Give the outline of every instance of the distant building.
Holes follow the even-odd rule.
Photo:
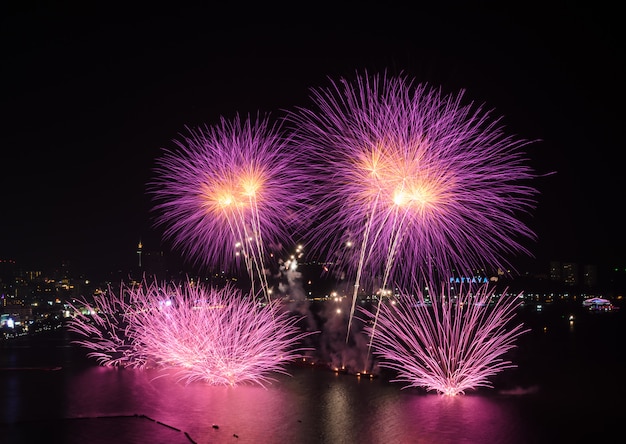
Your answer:
[[[550,261],[549,268],[549,272],[550,280],[553,282],[562,282],[562,266],[561,262],[557,261]]]
[[[156,277],[159,279],[164,279],[167,271],[166,260],[165,256],[163,251],[143,251],[142,266],[142,270],[146,275],[148,277]]]
[[[598,273],[597,266],[588,264],[583,266],[583,274],[582,278],[583,280],[583,284],[587,287],[591,288],[595,288],[598,284]]]
[[[569,262],[551,261],[549,265],[549,274],[551,282],[556,283],[563,284],[568,287],[575,287],[581,284],[587,287],[595,287],[598,283],[598,274],[596,265],[587,264],[582,267],[582,274],[579,264],[574,262]]]
[[[23,305],[22,301],[17,301],[21,303],[11,305],[7,305],[1,308],[2,314],[7,316],[7,318],[11,318],[15,322],[19,323],[23,323],[33,318],[33,314],[32,307]]]
[[[578,264],[571,262],[564,263],[562,268],[563,272],[563,283],[568,286],[574,286],[578,285],[579,281],[579,269]]]
[[[626,268],[623,264],[610,266],[607,271],[606,276],[604,274],[602,281],[606,281],[607,285],[606,287],[611,290],[611,293],[622,294],[626,289]]]
[[[17,266],[15,261],[11,259],[4,259],[0,258],[0,283],[8,284],[12,284],[14,281],[14,277],[17,273]]]

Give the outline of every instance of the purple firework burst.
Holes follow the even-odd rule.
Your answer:
[[[309,349],[299,344],[305,337],[314,333],[300,329],[301,315],[295,315],[282,307],[277,300],[263,306],[231,285],[218,289],[209,289],[201,285],[188,282],[184,285],[166,284],[160,285],[156,283],[124,288],[121,294],[95,300],[97,309],[88,314],[75,316],[70,322],[72,330],[86,337],[79,344],[93,351],[88,355],[99,359],[100,365],[111,365],[139,367],[155,367],[165,371],[173,371],[181,381],[188,383],[199,381],[214,385],[235,385],[250,383],[261,385],[274,381],[270,374],[277,372],[287,374],[286,365],[303,358],[303,352]],[[123,319],[126,326],[122,329],[119,323],[108,322],[113,308],[124,312],[115,314],[116,319]],[[111,343],[102,339],[108,337],[122,338]],[[116,358],[121,353],[126,359]],[[116,301],[113,305],[108,300]],[[105,349],[103,343],[110,347]]]
[[[505,369],[517,366],[502,357],[515,346],[516,339],[528,330],[521,324],[514,325],[515,312],[522,302],[521,294],[514,297],[506,294],[506,290],[500,295],[496,295],[493,288],[484,283],[473,293],[470,287],[461,287],[456,295],[450,288],[427,298],[419,290],[416,297],[402,292],[396,304],[381,304],[380,309],[376,315],[360,307],[360,311],[369,321],[379,318],[364,329],[372,338],[373,353],[381,358],[380,366],[397,371],[397,378],[391,381],[406,383],[403,388],[419,387],[445,395],[454,396],[479,387],[492,387],[489,378]]]
[[[390,282],[406,284],[417,276],[432,281],[435,277],[447,279],[455,269],[462,274],[485,268],[512,269],[507,256],[513,253],[531,254],[519,241],[524,238],[534,239],[535,235],[517,216],[534,208],[536,190],[526,183],[535,176],[525,162],[521,148],[530,142],[506,136],[501,125],[480,107],[462,103],[463,94],[445,95],[440,91],[404,77],[370,76],[364,75],[351,82],[343,79],[327,88],[312,90],[313,109],[300,108],[288,114],[286,120],[292,123],[300,150],[315,153],[317,160],[318,176],[323,179],[313,196],[319,221],[306,240],[308,251],[342,264],[356,280],[356,288],[366,278],[376,278],[384,289]]]
[[[267,291],[267,270],[265,265],[270,253],[268,247],[279,253],[285,243],[291,241],[304,201],[306,184],[301,173],[304,169],[302,156],[293,150],[279,124],[271,125],[268,117],[242,120],[237,116],[232,122],[222,118],[220,125],[189,130],[189,134],[176,141],[177,150],[166,150],[158,160],[154,179],[147,185],[154,202],[155,226],[164,228],[164,237],[189,260],[205,268],[234,269],[243,263],[252,281],[260,280],[262,290]]]

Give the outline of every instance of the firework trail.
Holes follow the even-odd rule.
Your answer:
[[[482,284],[474,293],[469,286],[460,288],[457,295],[449,288],[438,294],[430,294],[430,304],[422,291],[418,291],[416,297],[403,292],[396,304],[380,304],[377,335],[372,326],[366,326],[365,330],[373,339],[373,352],[381,358],[379,365],[397,371],[397,378],[391,381],[406,383],[403,388],[420,387],[449,396],[454,396],[479,387],[492,387],[489,378],[505,369],[517,366],[502,358],[510,349],[514,348],[516,339],[521,335],[529,331],[520,324],[513,326],[515,312],[522,302],[521,294],[516,297],[507,296],[506,290],[499,296],[486,284]],[[371,320],[378,315],[359,307],[359,311]]]
[[[173,248],[181,251],[185,257],[196,265],[209,268],[231,269],[240,266],[242,259],[253,286],[258,281],[265,297],[269,300],[269,288],[266,265],[269,245],[280,253],[283,244],[291,240],[305,201],[305,196],[300,187],[308,188],[300,171],[304,171],[303,158],[294,151],[279,124],[271,125],[268,116],[242,120],[239,116],[231,121],[221,118],[220,125],[189,130],[189,134],[176,141],[177,150],[166,149],[157,162],[155,177],[147,186],[154,202],[155,226],[164,228],[164,237],[172,242]]]
[[[247,297],[239,290],[229,286],[219,289],[209,289],[188,281],[185,285],[165,284],[151,284],[124,288],[124,297],[113,296],[114,306],[102,299],[95,301],[101,305],[93,316],[97,329],[84,326],[91,325],[84,314],[69,320],[73,330],[87,338],[77,342],[84,347],[94,350],[89,356],[99,358],[100,364],[139,367],[153,366],[165,371],[174,371],[179,380],[188,383],[199,381],[214,385],[236,385],[251,383],[263,386],[273,381],[272,373],[288,374],[285,367],[290,363],[303,357],[303,352],[309,348],[299,346],[301,340],[315,332],[301,330],[298,324],[302,317],[283,309],[278,300],[262,306],[252,297]],[[119,326],[103,321],[103,310],[114,308],[125,310],[121,315],[130,325],[124,329],[123,350],[129,356],[124,360],[111,358],[121,350],[102,352],[102,338],[110,335],[119,336]]]
[[[319,221],[308,233],[305,243],[309,251],[339,264],[355,281],[347,342],[359,288],[364,283],[381,282],[383,291],[391,283],[404,286],[417,276],[425,281],[449,278],[455,269],[463,274],[486,268],[507,270],[513,268],[505,256],[515,253],[530,254],[517,238],[535,238],[534,233],[516,217],[521,213],[526,213],[534,207],[536,190],[524,183],[535,176],[525,162],[521,150],[528,142],[505,135],[502,127],[481,107],[462,103],[463,94],[445,95],[438,90],[404,77],[370,76],[366,74],[352,82],[342,79],[327,88],[312,89],[313,109],[298,108],[285,118],[294,127],[294,139],[302,151],[315,153],[320,183],[313,196]]]

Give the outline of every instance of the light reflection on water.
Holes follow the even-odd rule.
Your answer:
[[[266,388],[250,385],[233,387],[209,386],[199,382],[185,385],[156,371],[93,367],[42,373],[37,378],[50,377],[65,384],[62,395],[64,407],[62,411],[52,404],[38,414],[64,418],[90,418],[107,416],[145,415],[188,433],[196,443],[217,442],[259,443],[364,443],[521,443],[526,441],[519,437],[523,427],[515,406],[516,398],[477,394],[451,398],[409,390],[400,390],[399,386],[381,378],[370,380],[347,375],[339,375],[327,370],[295,367],[291,369],[292,376],[278,376],[276,382]]]
[[[275,375],[276,381],[265,388],[254,385],[233,387],[209,386],[199,382],[186,385],[158,371],[105,368],[77,358],[77,351],[62,342],[13,344],[0,347],[0,443],[2,425],[32,421],[27,427],[36,427],[41,420],[143,415],[185,432],[197,443],[358,443],[367,444],[390,443],[411,444],[501,443],[512,444],[563,442],[603,442],[619,424],[620,408],[611,407],[626,395],[622,376],[624,372],[624,325],[605,318],[580,318],[573,327],[567,318],[559,318],[544,329],[543,319],[538,319],[532,333],[522,340],[514,358],[521,368],[509,371],[496,382],[496,387],[452,398],[402,388],[384,375],[373,379],[338,374],[329,370],[303,366],[288,368],[292,376]],[[592,425],[580,419],[591,406],[604,419]],[[100,442],[124,442],[113,427]],[[600,378],[601,387],[588,384],[593,377]]]

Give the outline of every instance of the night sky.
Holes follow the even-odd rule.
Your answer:
[[[508,134],[535,141],[525,149],[530,164],[541,177],[533,184],[539,191],[537,208],[527,222],[539,238],[525,243],[537,259],[515,258],[522,268],[557,260],[599,264],[626,263],[621,213],[624,202],[623,154],[624,96],[624,35],[617,10],[594,3],[594,9],[567,4],[552,8],[521,1],[519,6],[432,7],[410,10],[385,2],[366,2],[347,7],[310,2],[284,9],[238,4],[229,9],[193,8],[181,6],[115,9],[109,6],[2,6],[0,21],[2,85],[0,132],[0,259],[12,259],[25,268],[46,268],[66,260],[85,273],[129,267],[136,263],[136,247],[140,238],[148,251],[168,248],[150,222],[150,200],[145,191],[157,157],[189,126],[217,124],[220,117],[269,112],[279,118],[283,110],[310,105],[309,88],[328,86],[328,79],[354,78],[356,72],[403,74],[451,93],[466,89],[465,98],[494,110],[494,116],[502,116]]]

